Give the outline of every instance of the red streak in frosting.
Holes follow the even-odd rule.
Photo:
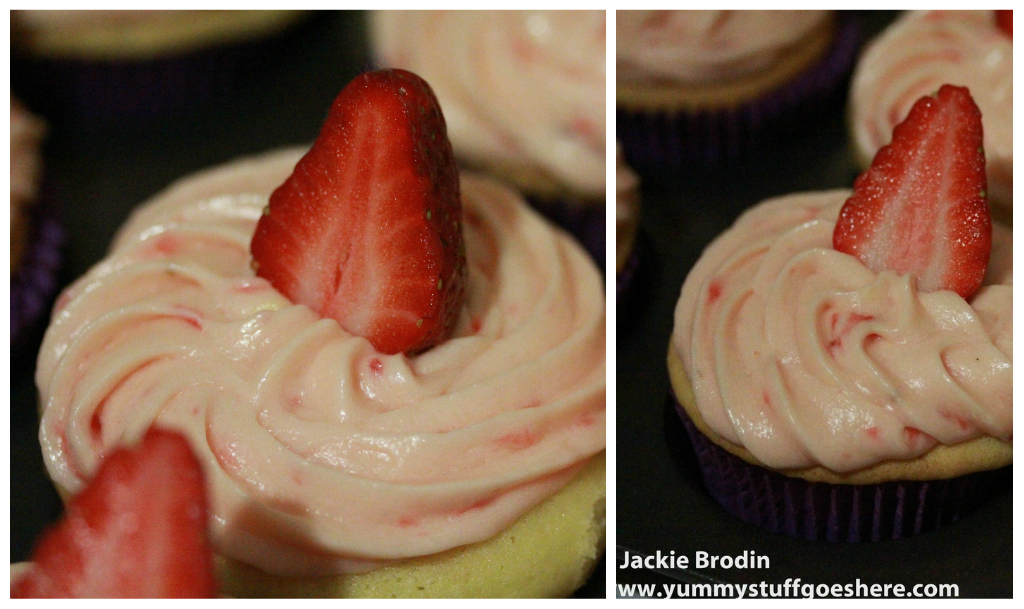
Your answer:
[[[520,431],[511,433],[500,437],[494,441],[500,447],[513,450],[521,450],[529,447],[536,443],[538,438],[526,429]]]
[[[101,438],[102,430],[101,412],[102,404],[94,411],[90,420],[90,431],[92,438],[95,442],[99,443]]]
[[[489,497],[484,499],[483,499],[476,502],[464,509],[455,512],[455,515],[462,515],[468,512],[475,510],[481,509],[487,507],[495,501],[496,497]]]
[[[827,344],[827,348],[830,354],[834,356],[836,352],[842,349],[844,339],[850,334],[857,325],[863,322],[873,320],[875,316],[856,313],[851,313],[845,320],[842,326],[839,328],[839,321],[840,317],[838,313],[833,313],[830,319],[830,329],[832,334],[832,338]]]
[[[152,244],[147,251],[148,255],[154,257],[168,257],[177,254],[181,248],[181,239],[174,235],[164,233],[155,238]]]
[[[708,289],[708,305],[715,303],[722,294],[722,286],[720,282],[716,280],[711,282]]]
[[[101,445],[102,421],[103,413],[110,397],[119,392],[122,387],[125,386],[130,379],[137,374],[160,360],[162,358],[152,358],[141,363],[129,372],[114,385],[110,390],[99,402],[92,414],[90,421],[90,433],[94,442]]]
[[[944,409],[938,409],[937,412],[942,418],[955,424],[962,430],[966,430],[970,428],[970,425],[967,420],[962,417],[955,415]]]
[[[919,443],[925,434],[917,428],[907,426],[904,429],[904,433],[910,446],[914,446],[915,444]]]

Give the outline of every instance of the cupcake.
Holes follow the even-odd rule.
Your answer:
[[[383,66],[406,68],[423,75],[433,86],[444,109],[455,154],[462,166],[491,174],[513,184],[543,213],[578,237],[602,267],[605,259],[605,122],[605,11],[378,11],[370,14],[370,36],[377,61]]]
[[[246,62],[258,58],[263,44],[296,23],[304,13],[300,11],[258,11],[90,10],[84,11],[20,10],[11,12],[12,62],[12,87],[49,117],[92,125],[136,124],[172,116],[195,108],[227,91]]]
[[[1011,35],[997,26],[996,11],[917,11],[904,14],[871,43],[858,62],[851,84],[849,111],[849,124],[858,159],[864,167],[868,166],[877,150],[889,142],[893,127],[904,119],[915,100],[934,91],[944,82],[968,87],[984,116],[984,141],[987,163],[989,196],[997,219],[1012,223],[1012,189],[1013,157],[1012,116],[1013,63]]]
[[[339,96],[313,149],[286,149],[246,158],[183,179],[138,208],[116,237],[109,256],[64,292],[45,338],[36,373],[42,407],[40,436],[48,472],[64,494],[79,489],[108,451],[130,441],[155,421],[188,437],[210,484],[211,535],[224,593],[233,596],[550,596],[569,594],[587,578],[604,546],[605,318],[601,274],[576,242],[534,213],[516,193],[485,177],[456,173],[450,150],[445,154],[444,122],[414,121],[425,86],[411,75],[388,71],[359,77]],[[321,272],[338,294],[368,278],[377,286],[408,278],[419,262],[407,259],[352,266],[376,253],[435,243],[427,226],[437,226],[443,252],[461,252],[454,274],[429,281],[457,292],[454,322],[440,337],[429,329],[439,316],[408,319],[403,296],[419,288],[404,283],[393,309],[374,309],[378,290],[310,306],[302,293]],[[461,208],[427,207],[398,220],[388,214],[445,189],[451,179],[461,191]],[[397,328],[427,331],[435,343],[395,350],[392,341],[406,338]],[[334,259],[345,258],[345,271],[301,266],[304,261]],[[293,213],[317,213],[343,205],[315,222],[296,222]],[[327,240],[358,239],[359,246],[322,249]],[[390,120],[394,106],[412,99],[403,120]],[[372,319],[358,335],[347,328]],[[435,103],[418,116],[437,116]],[[388,159],[368,169],[364,159]]]
[[[751,150],[770,128],[790,127],[806,121],[808,114],[825,104],[842,84],[852,65],[858,37],[855,21],[828,11],[617,11],[617,138],[622,142],[628,162],[643,174],[695,164],[716,166]]]
[[[774,198],[749,210],[709,246],[686,279],[676,309],[668,362],[673,392],[696,451],[708,490],[730,513],[772,531],[812,539],[860,541],[898,538],[943,526],[966,513],[1007,478],[1004,466],[1012,463],[1012,232],[989,219],[981,136],[981,118],[965,89],[946,86],[933,98],[922,99],[850,191],[811,192]]]
[[[640,200],[639,187],[639,179],[624,161],[620,148],[618,148],[616,163],[616,262],[617,296],[620,300],[628,288],[637,270],[638,258],[635,249],[636,239],[639,227]]]
[[[50,198],[41,196],[42,164],[40,149],[47,128],[42,120],[34,116],[17,100],[11,96],[11,223],[10,228],[11,250],[11,339],[12,351],[21,349],[33,334],[38,339],[39,324],[57,288],[57,274],[60,264],[60,251],[63,241],[63,231],[57,218],[55,206]]]

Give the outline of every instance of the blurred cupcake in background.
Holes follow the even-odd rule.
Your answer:
[[[58,220],[56,206],[50,197],[43,197],[41,187],[43,170],[40,150],[46,131],[45,122],[32,114],[12,95],[11,100],[11,225],[10,230],[11,252],[11,343],[12,353],[28,348],[37,333],[33,331],[42,327],[41,322],[56,290],[64,233]]]
[[[793,123],[794,117],[805,122],[808,114],[840,89],[852,65],[859,39],[855,21],[828,11],[617,11],[617,134],[630,164],[644,174],[695,163],[713,166],[742,155],[754,147],[768,129]]]
[[[50,119],[106,125],[126,122],[133,124],[174,115],[199,106],[229,90],[240,69],[250,60],[257,61],[264,50],[262,44],[287,30],[304,16],[304,11],[280,10],[268,11],[78,10],[11,10],[12,88]]]
[[[605,11],[377,11],[370,15],[370,34],[375,58],[381,66],[409,69],[429,81],[441,103],[456,156],[464,167],[483,171],[512,183],[543,213],[575,235],[603,267],[605,247],[605,148],[606,144],[605,75]]]

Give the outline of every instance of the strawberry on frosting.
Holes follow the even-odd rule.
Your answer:
[[[893,127],[905,119],[915,101],[936,91],[944,82],[969,89],[983,116],[984,142],[987,164],[989,198],[997,210],[1010,212],[1012,202],[1013,128],[1013,67],[1012,38],[999,28],[995,11],[914,11],[904,15],[879,36],[862,55],[853,77],[850,98],[850,121],[855,146],[863,165],[867,166],[878,149],[889,142]]]
[[[458,174],[440,108],[428,84],[414,74],[400,70],[385,70],[357,76],[337,97],[320,134],[310,151],[300,160],[291,176],[273,193],[251,241],[255,272],[292,300],[308,306],[321,315],[335,319],[349,332],[367,338],[381,353],[420,352],[443,341],[452,332],[464,301],[465,262]]]
[[[985,274],[991,248],[991,217],[987,195],[981,114],[966,88],[943,85],[935,95],[922,98],[912,108],[906,120],[896,126],[891,143],[878,151],[870,168],[856,180],[853,194],[841,209],[833,240],[836,249],[853,255],[875,272],[890,271],[914,276],[921,291],[949,289],[968,299],[980,286]]]

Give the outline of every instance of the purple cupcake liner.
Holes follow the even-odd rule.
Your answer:
[[[936,529],[956,521],[989,498],[1004,485],[1009,476],[1009,467],[936,481],[898,481],[865,485],[842,485],[805,481],[750,464],[715,444],[698,430],[678,401],[674,400],[676,409],[683,422],[695,451],[707,490],[728,512],[746,522],[780,534],[804,539],[840,542],[861,542],[899,539]]]
[[[54,203],[40,203],[31,210],[29,238],[19,266],[11,275],[11,313],[10,320],[12,353],[24,346],[41,324],[57,290],[65,233],[58,218]]]
[[[584,204],[566,199],[548,199],[527,195],[527,199],[534,208],[547,218],[573,235],[584,247],[592,257],[599,268],[604,273],[606,245],[606,212],[603,205]]]
[[[629,165],[644,174],[691,165],[715,166],[736,160],[757,146],[759,140],[769,131],[798,125],[806,121],[808,114],[820,109],[839,90],[851,72],[860,40],[860,24],[848,15],[841,14],[833,42],[823,58],[792,81],[751,101],[730,109],[694,112],[654,112],[617,109],[617,136]]]
[[[236,42],[144,59],[109,60],[80,58],[39,58],[12,48],[11,69],[11,87],[31,106],[52,121],[92,127],[131,127],[144,126],[154,121],[182,116],[198,109],[216,99],[226,97],[247,70],[255,69],[272,56],[275,43],[296,28],[290,28],[269,38]]]

